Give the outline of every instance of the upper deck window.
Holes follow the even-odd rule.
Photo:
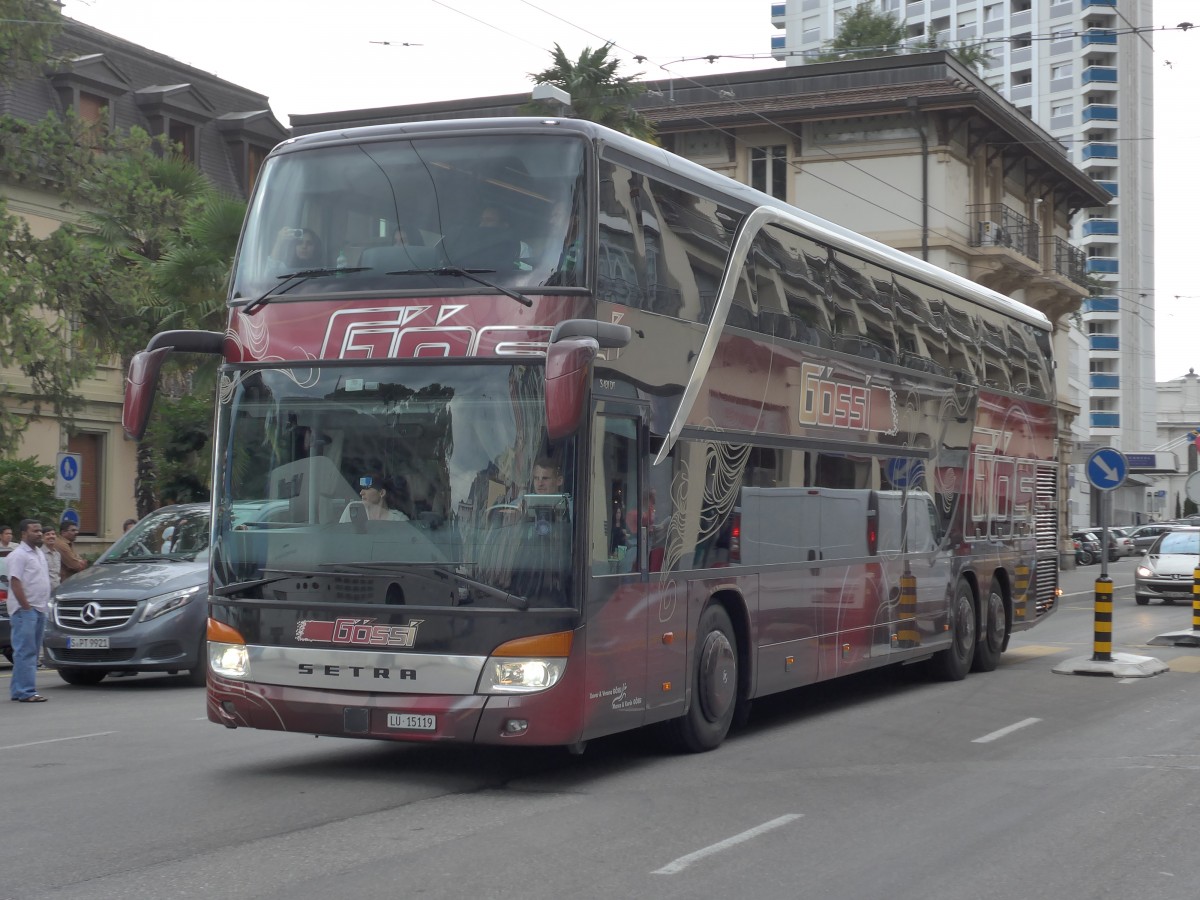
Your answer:
[[[570,136],[499,135],[484,140],[480,136],[344,143],[285,153],[267,160],[249,217],[235,275],[233,299],[252,299],[273,288],[292,296],[354,291],[442,290],[479,287],[467,278],[432,271],[457,266],[503,286],[524,291],[583,286],[585,223],[584,141]],[[285,275],[307,272],[288,285]]]

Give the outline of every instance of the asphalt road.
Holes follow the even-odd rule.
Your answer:
[[[1200,862],[1194,848],[1200,744],[1200,650],[1147,645],[1154,635],[1190,628],[1190,607],[1133,604],[1131,559],[1111,564],[1116,600],[1114,651],[1160,659],[1171,671],[1145,679],[1054,674],[1055,664],[1092,654],[1094,566],[1065,575],[1062,607],[1050,620],[1015,641],[997,671],[954,684],[930,682],[914,669],[892,669],[759,701],[750,724],[713,753],[682,757],[662,748],[654,731],[593,742],[581,758],[554,749],[523,752],[385,744],[223,729],[204,720],[202,691],[171,677],[140,676],[75,688],[44,672],[40,686],[50,703],[0,706],[0,775],[3,786],[0,898],[71,900],[117,898],[620,898],[932,898],[1081,900],[1196,897]]]

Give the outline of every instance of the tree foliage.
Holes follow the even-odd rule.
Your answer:
[[[7,299],[0,309],[0,363],[21,375],[13,384],[0,384],[0,453],[14,453],[30,413],[56,415],[69,427],[80,402],[80,387],[101,362],[116,359],[123,368],[154,333],[165,328],[220,327],[228,276],[246,204],[218,194],[195,166],[175,153],[166,141],[135,130],[125,135],[97,135],[70,113],[33,123],[0,117],[0,179],[61,196],[69,220],[45,238],[35,236],[23,220],[8,213],[0,199],[0,293]],[[153,446],[139,448],[138,509],[143,514],[156,505],[154,463],[166,457]],[[211,390],[198,390],[195,370],[175,366],[166,393],[168,400],[198,394],[210,399]],[[195,481],[207,482],[207,461],[195,460]],[[206,411],[192,413],[205,424],[211,419],[211,398]],[[169,445],[176,439],[159,431],[154,439]],[[26,405],[19,416],[9,397]],[[207,387],[211,372],[200,377]]]
[[[645,86],[635,80],[641,73],[629,76],[617,74],[621,61],[608,56],[613,44],[607,43],[595,49],[586,46],[575,61],[570,60],[557,42],[551,54],[553,65],[529,76],[537,84],[550,84],[563,90],[571,96],[571,116],[598,123],[652,143],[656,139],[653,125],[632,107],[632,101],[644,92]],[[543,100],[529,104],[530,111],[546,114],[548,108]]]
[[[54,0],[0,0],[0,83],[34,72],[51,57],[52,49],[52,40],[61,28],[62,18],[59,3]]]
[[[830,61],[895,55],[911,50],[940,49],[941,45],[932,37],[922,41],[905,44],[907,36],[905,25],[892,13],[879,13],[869,0],[865,0],[841,19],[837,35],[825,44],[826,50],[817,57],[818,61]],[[944,47],[962,63],[978,72],[989,57],[980,45],[957,45]]]
[[[24,459],[0,458],[0,523],[10,525],[14,530],[14,538],[19,521],[24,518],[37,518],[45,524],[58,522],[63,503],[54,497],[54,467],[40,464],[33,456]]]

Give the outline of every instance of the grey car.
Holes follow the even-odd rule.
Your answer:
[[[1147,605],[1151,599],[1159,599],[1166,603],[1183,602],[1192,603],[1196,567],[1200,566],[1200,527],[1177,526],[1158,537],[1138,564],[1135,571],[1135,598],[1137,605]]]
[[[1131,533],[1130,536],[1134,543],[1135,550],[1137,555],[1144,553],[1162,533],[1169,531],[1178,526],[1167,523],[1152,523],[1136,527]]]
[[[72,684],[96,684],[110,674],[130,674],[138,672],[188,672],[191,683],[204,684],[207,670],[206,626],[210,508],[207,503],[163,507],[142,519],[91,566],[62,583],[52,599],[44,641],[44,663],[56,669],[63,680]]]

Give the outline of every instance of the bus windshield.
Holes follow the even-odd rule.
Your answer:
[[[521,291],[583,286],[583,245],[586,197],[583,178],[586,143],[581,138],[504,135],[482,139],[468,135],[450,138],[374,141],[307,148],[274,156],[265,165],[247,221],[233,282],[233,299],[250,302],[267,294],[274,297],[367,291],[478,289],[477,283],[455,270],[464,270],[493,284]]]
[[[212,560],[216,594],[295,603],[318,598],[333,603],[532,608],[573,606],[570,585],[575,460],[571,441],[546,444],[540,365],[481,364],[477,365],[368,366],[257,370],[227,374],[222,404],[217,512]]]

